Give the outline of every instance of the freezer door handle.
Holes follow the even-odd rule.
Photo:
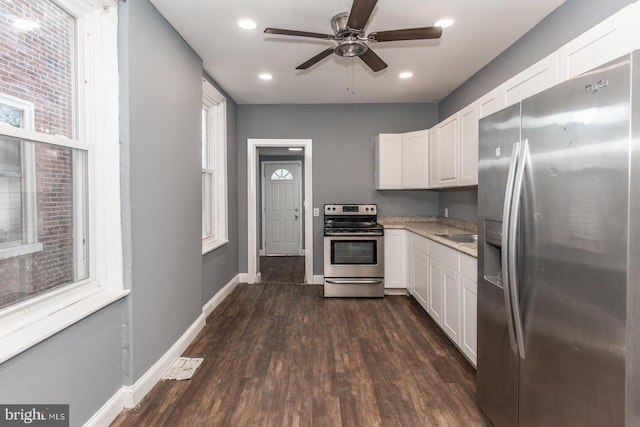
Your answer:
[[[518,352],[521,358],[525,360],[525,353],[523,325],[520,309],[518,289],[517,254],[517,237],[520,214],[521,197],[525,171],[528,160],[529,153],[528,146],[528,141],[526,138],[523,142],[520,150],[514,185],[512,205],[509,219],[508,248],[508,264],[511,300],[515,333],[518,348]]]
[[[508,238],[510,229],[509,222],[513,199],[513,193],[516,171],[518,162],[521,142],[518,141],[513,144],[512,154],[509,167],[505,192],[503,211],[501,254],[501,275],[502,285],[504,294],[508,329],[511,346],[512,351],[517,354],[518,351],[516,343],[512,304],[510,292],[510,288],[509,255],[509,245]]]

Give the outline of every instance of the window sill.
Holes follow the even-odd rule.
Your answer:
[[[76,298],[72,299],[68,296],[60,295],[49,307],[48,314],[43,316],[11,325],[10,322],[4,322],[0,330],[0,364],[8,360],[105,307],[123,298],[129,294],[130,290],[116,290],[92,287],[83,291],[80,296],[75,292]],[[24,309],[13,315],[19,315],[29,310]]]
[[[202,240],[202,255],[204,255],[228,243],[230,241],[226,239],[206,239],[206,238]]]
[[[19,244],[13,246],[7,247],[0,249],[0,260],[6,259],[19,256],[27,255],[33,253],[39,252],[43,250],[43,244],[39,242],[35,242],[37,243]]]

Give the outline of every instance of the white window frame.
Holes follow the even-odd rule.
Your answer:
[[[223,245],[228,243],[228,218],[227,171],[227,142],[226,99],[207,79],[202,78],[202,109],[207,110],[207,120],[206,127],[207,131],[208,156],[207,167],[202,169],[202,174],[210,174],[212,178],[211,192],[209,199],[212,205],[208,206],[204,205],[206,198],[202,198],[203,212],[208,208],[211,213],[210,234],[202,236],[202,251],[203,255]]]
[[[35,144],[24,142],[20,142],[22,165],[21,171],[22,175],[22,195],[21,206],[23,228],[22,233],[23,237],[22,241],[16,244],[0,245],[0,260],[42,251],[43,245],[37,239],[37,206],[35,168]],[[0,93],[0,103],[22,111],[23,115],[22,129],[30,130],[34,130],[34,103],[15,97]],[[0,126],[11,126],[5,123],[0,123]]]
[[[55,0],[56,4],[76,18],[76,55],[77,61],[75,73],[77,84],[74,107],[76,128],[73,138],[6,126],[0,127],[0,134],[25,141],[47,143],[75,149],[86,153],[88,211],[87,230],[80,230],[89,236],[89,249],[88,279],[75,282],[1,309],[0,314],[0,363],[5,361],[128,294],[123,285],[122,235],[120,216],[120,166],[117,46],[117,2],[113,0]],[[73,215],[83,215],[81,211]]]

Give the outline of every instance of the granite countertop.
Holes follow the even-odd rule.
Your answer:
[[[470,256],[477,258],[477,242],[471,243],[460,243],[438,236],[438,234],[477,234],[477,225],[472,222],[465,221],[449,218],[430,216],[380,216],[377,221],[387,229],[404,229],[452,248]]]

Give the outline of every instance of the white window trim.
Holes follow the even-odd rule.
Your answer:
[[[78,19],[77,36],[77,47],[81,63],[77,64],[77,135],[75,140],[61,136],[37,133],[32,130],[14,128],[10,126],[0,128],[2,134],[28,141],[44,142],[87,151],[89,199],[88,204],[91,213],[88,223],[91,260],[89,264],[89,279],[67,285],[0,310],[0,364],[128,294],[123,285],[123,268],[120,213],[119,125],[117,47],[117,9],[115,1],[71,0],[55,0],[58,4]]]
[[[214,169],[203,169],[202,172],[212,173],[213,178],[211,199],[213,204],[212,221],[212,234],[202,238],[202,251],[203,255],[223,245],[228,243],[228,203],[227,180],[227,145],[226,98],[207,80],[203,77],[202,82],[203,94],[203,108],[207,109],[214,107],[217,115],[215,119],[208,115],[210,121],[207,125],[208,132],[208,141],[209,165]],[[213,122],[225,124],[223,126],[212,126]]]
[[[25,237],[21,243],[9,245],[3,245],[0,249],[0,260],[42,251],[43,245],[37,241],[37,206],[35,186],[36,186],[35,175],[35,145],[29,143],[21,142],[23,189],[22,213],[23,219],[23,234]],[[15,97],[4,94],[0,94],[0,103],[4,104],[22,111],[23,115],[22,129],[30,130],[34,130],[34,103]],[[5,123],[1,123],[0,125],[12,127]]]

